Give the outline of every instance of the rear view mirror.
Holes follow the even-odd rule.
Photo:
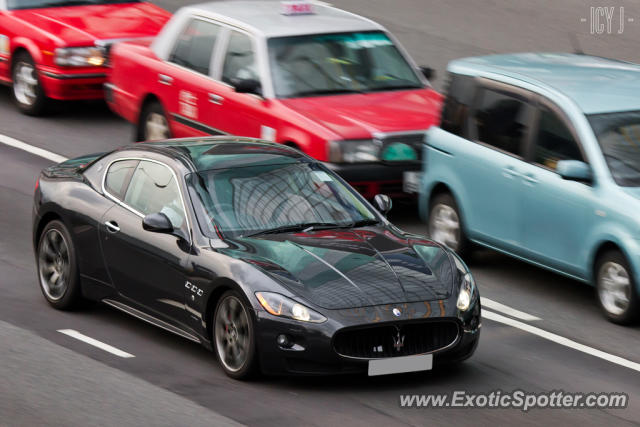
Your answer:
[[[431,80],[435,79],[435,70],[432,68],[424,66],[420,66],[419,68],[423,75],[427,80]]]
[[[391,209],[392,207],[392,201],[390,197],[386,195],[382,194],[377,194],[374,198],[374,202],[376,206],[377,209],[386,216]]]
[[[258,80],[254,79],[240,79],[234,82],[235,91],[238,93],[245,93],[258,95],[262,96],[261,84]]]
[[[563,179],[584,182],[592,182],[592,172],[590,166],[582,161],[574,160],[561,160],[557,162],[556,171]]]
[[[157,213],[150,214],[144,217],[142,222],[143,226],[143,229],[151,232],[166,233],[171,233],[175,230],[169,218],[163,213],[159,212]]]

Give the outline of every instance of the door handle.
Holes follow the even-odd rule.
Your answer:
[[[512,167],[511,166],[503,168],[502,175],[507,178],[511,179],[515,177],[521,175]]]
[[[214,104],[219,105],[223,104],[224,98],[221,96],[213,93],[209,93],[209,101]]]
[[[173,82],[173,78],[170,76],[163,74],[159,74],[158,79],[159,83],[170,86]]]
[[[113,221],[107,221],[104,223],[110,233],[116,233],[120,231],[120,229],[117,223]]]
[[[532,174],[525,174],[524,176],[523,174],[523,179],[526,185],[533,185],[539,182],[538,181]]]

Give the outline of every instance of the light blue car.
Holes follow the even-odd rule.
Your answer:
[[[599,303],[609,319],[618,323],[630,323],[640,318],[640,65],[584,55],[527,53],[480,57],[457,60],[448,64],[449,80],[440,128],[433,127],[427,134],[424,157],[424,172],[420,186],[420,211],[432,238],[463,254],[474,244],[488,247],[596,286]]]

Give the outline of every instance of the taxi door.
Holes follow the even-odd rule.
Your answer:
[[[211,115],[216,113],[211,109],[217,105],[214,98],[210,96],[218,85],[211,77],[213,58],[222,28],[221,26],[211,21],[200,18],[193,18],[185,26],[178,38],[166,64],[166,68],[160,71],[158,77],[159,83],[164,86],[163,93],[163,100],[171,122],[172,136],[177,137],[204,136],[225,133],[219,129],[209,126]]]
[[[263,97],[266,83],[265,78],[267,66],[265,58],[260,58],[258,54],[258,40],[250,34],[238,29],[228,28],[222,38],[213,78],[221,82],[217,90],[209,95],[216,98],[218,104],[210,118],[210,125],[231,134],[276,141],[276,131],[279,120],[270,110],[271,102]]]

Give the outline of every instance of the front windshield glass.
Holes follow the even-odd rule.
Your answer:
[[[191,197],[203,232],[210,237],[217,237],[217,231],[226,236],[244,236],[291,227],[291,231],[300,231],[312,225],[319,228],[347,227],[357,223],[376,221],[376,216],[360,199],[354,192],[343,184],[329,171],[317,164],[307,163],[291,163],[253,166],[205,171],[187,175],[187,181]],[[294,230],[299,225],[301,230]]]
[[[273,38],[268,41],[268,46],[272,75],[276,96],[282,98],[298,97],[342,93],[351,93],[418,88],[424,87],[413,69],[386,34],[379,31],[327,34]]]
[[[587,116],[597,138],[613,178],[618,185],[623,186],[635,187],[640,186],[640,111],[623,112],[591,115]]]
[[[91,5],[113,4],[122,3],[135,3],[140,1],[138,0],[7,0],[7,5],[8,9],[25,9],[40,8],[57,7],[68,6]]]

